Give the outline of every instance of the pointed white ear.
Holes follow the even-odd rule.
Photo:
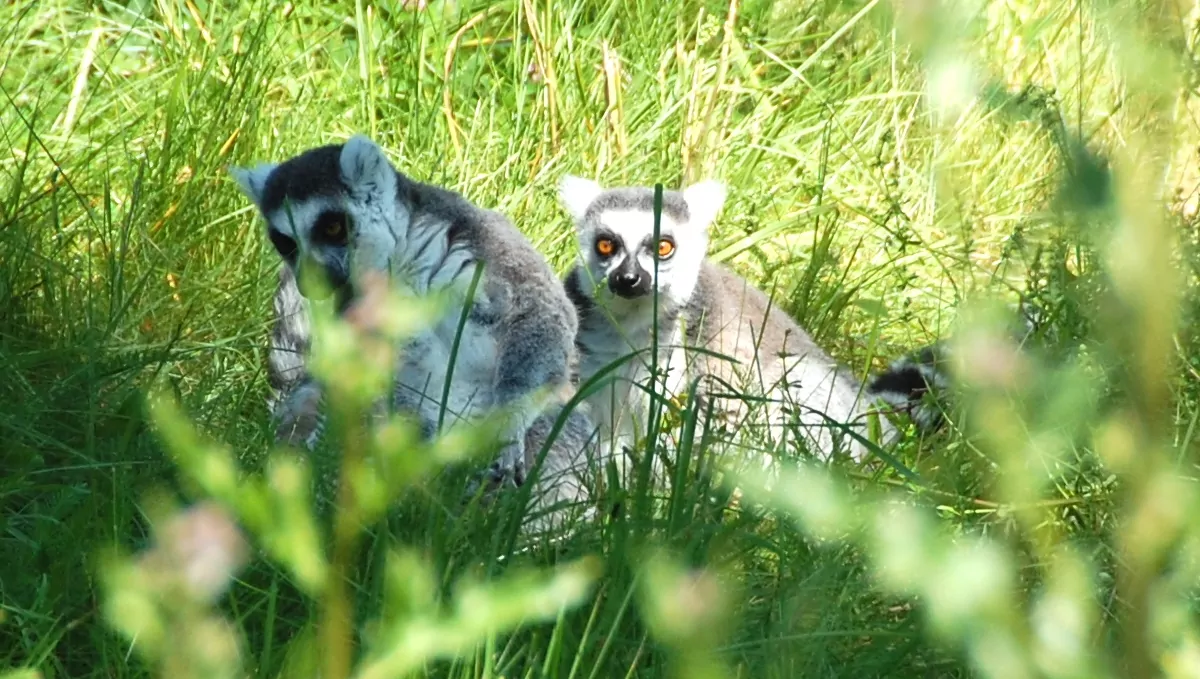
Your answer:
[[[588,208],[599,194],[603,192],[603,187],[594,181],[571,175],[565,175],[560,182],[559,189],[560,201],[577,222],[582,220]]]
[[[339,160],[342,178],[350,187],[358,187],[370,183],[381,185],[385,183],[388,175],[394,172],[381,148],[365,135],[357,134],[350,138],[343,146]]]
[[[726,195],[726,189],[721,182],[714,180],[705,180],[692,185],[683,190],[683,197],[688,206],[689,222],[691,226],[701,229],[706,229],[712,224],[723,205]]]
[[[277,163],[263,163],[251,168],[229,166],[228,171],[238,185],[242,193],[246,196],[257,206],[261,208],[262,195],[268,178],[271,173],[278,165]]]

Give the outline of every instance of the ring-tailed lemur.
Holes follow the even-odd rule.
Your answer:
[[[612,374],[615,379],[589,398],[590,412],[607,445],[625,446],[645,419],[648,400],[634,385],[648,382],[650,357],[643,355],[624,360],[631,352],[649,352],[655,320],[658,328],[658,365],[668,373],[658,389],[668,397],[683,396],[689,384],[698,379],[697,396],[737,423],[749,413],[748,399],[757,397],[764,402],[770,439],[776,441],[792,421],[812,452],[827,457],[837,448],[861,460],[868,449],[838,426],[851,426],[864,436],[871,399],[861,384],[814,342],[802,328],[762,292],[737,275],[707,259],[708,229],[725,201],[725,188],[716,181],[699,182],[680,191],[664,190],[658,236],[654,235],[654,189],[647,187],[604,188],[590,180],[567,175],[560,184],[560,199],[575,221],[581,260],[563,282],[579,313],[580,386],[616,361],[628,360]],[[878,418],[884,442],[893,441],[899,433],[885,417]]]
[[[354,302],[356,278],[364,271],[377,271],[418,295],[440,290],[451,292],[455,300],[441,321],[403,346],[395,377],[391,406],[416,416],[426,437],[434,435],[442,405],[443,387],[460,316],[477,262],[484,267],[461,337],[446,410],[448,423],[503,408],[512,414],[500,454],[491,467],[492,482],[524,482],[529,457],[537,452],[538,419],[556,415],[561,408],[547,407],[547,399],[568,390],[577,322],[574,310],[549,264],[502,214],[476,206],[457,193],[411,179],[394,168],[376,143],[358,134],[344,143],[313,148],[281,163],[264,163],[252,168],[229,168],[232,175],[266,220],[269,239],[286,264],[275,298],[276,319],[269,361],[273,388],[286,393],[275,409],[283,421],[302,428],[297,437],[311,448],[320,436],[321,389],[303,368],[309,332],[305,297],[312,293],[296,283],[302,269],[313,267],[327,277],[340,312]],[[571,423],[549,453],[560,468],[586,444],[576,434],[590,428],[583,413],[570,412]]]

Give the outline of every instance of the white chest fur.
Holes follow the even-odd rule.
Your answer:
[[[637,438],[645,433],[653,398],[672,398],[682,394],[687,388],[689,372],[681,333],[677,328],[665,329],[659,341],[657,365],[653,361],[649,328],[624,332],[609,324],[585,329],[580,338],[582,346],[580,386],[601,372],[606,371],[601,380],[607,384],[588,398],[589,414],[600,430],[602,446],[618,451],[621,445],[632,445]],[[657,371],[659,379],[652,382],[653,371]],[[620,361],[618,369],[610,367]]]
[[[447,293],[460,303],[449,305],[439,322],[414,337],[402,351],[397,368],[394,402],[397,407],[417,410],[426,426],[440,422],[448,427],[463,419],[474,419],[494,404],[499,349],[494,327],[469,319],[459,331],[466,292],[476,269],[471,264],[478,256],[463,243],[451,243],[448,238],[448,224],[430,216],[423,216],[410,222],[389,262],[393,279],[418,294]],[[481,279],[474,293],[474,304],[490,307]]]
[[[424,422],[443,421],[448,427],[462,419],[474,419],[493,404],[498,347],[492,329],[468,320],[455,347],[459,316],[452,312],[440,323],[418,335],[404,351],[398,371],[396,389],[397,401],[418,409]]]

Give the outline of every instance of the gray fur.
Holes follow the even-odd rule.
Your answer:
[[[660,236],[673,239],[676,248],[669,259],[657,261],[654,251],[631,255],[631,244],[653,243],[653,189],[646,187],[600,188],[596,183],[568,176],[560,187],[561,200],[575,218],[582,259],[563,282],[579,313],[578,347],[581,361],[580,384],[635,350],[645,354],[623,365],[610,385],[589,398],[590,413],[610,446],[625,445],[645,420],[646,399],[632,385],[647,381],[654,321],[658,321],[658,364],[669,371],[659,390],[673,396],[686,393],[687,385],[697,380],[702,409],[707,403],[736,429],[746,425],[753,409],[764,413],[767,439],[777,442],[792,429],[804,438],[810,451],[826,458],[839,449],[860,461],[868,449],[837,426],[852,426],[865,437],[870,398],[863,395],[863,386],[816,344],[806,332],[762,292],[736,274],[706,259],[708,227],[725,199],[723,186],[706,181],[679,191],[664,191]],[[597,250],[596,239],[608,236],[620,241],[621,251],[607,258]],[[630,292],[617,282],[623,270],[632,279],[631,270],[649,281]],[[898,435],[885,417],[878,420],[886,444]],[[732,394],[765,397],[766,405],[753,405]],[[657,315],[654,306],[653,288],[658,290]],[[695,348],[734,359],[713,357]]]
[[[268,361],[279,418],[294,428],[281,427],[279,437],[312,447],[320,436],[321,390],[304,372],[303,357],[308,348],[308,298],[312,294],[297,284],[297,275],[307,267],[316,267],[334,285],[339,311],[354,303],[356,278],[368,270],[386,273],[393,284],[421,295],[443,290],[455,300],[440,322],[401,349],[391,407],[416,415],[426,436],[434,434],[441,409],[442,384],[467,291],[479,262],[484,270],[464,327],[446,410],[446,426],[500,409],[511,415],[503,447],[492,467],[493,482],[508,480],[521,484],[527,471],[528,434],[553,400],[568,390],[578,320],[550,265],[502,214],[476,206],[457,193],[411,179],[395,170],[378,146],[360,134],[343,144],[314,148],[281,163],[229,170],[266,220],[270,239],[286,264],[275,299],[276,318]],[[575,418],[551,451],[555,466],[574,459],[585,442],[575,435],[585,427]],[[346,239],[329,239],[324,226],[340,220],[345,223]]]
[[[553,439],[542,464],[538,471],[537,493],[533,493],[525,525],[530,532],[544,535],[563,534],[568,526],[576,520],[585,520],[595,516],[595,498],[593,492],[597,486],[596,477],[603,472],[599,460],[591,456],[596,450],[595,444],[596,428],[581,408],[566,411],[561,428]],[[564,414],[565,406],[553,406],[536,418],[528,431],[526,441],[526,467],[532,470],[542,448],[550,438],[557,419]]]
[[[279,280],[273,302],[275,320],[270,331],[267,369],[268,383],[272,390],[269,402],[271,413],[277,413],[284,396],[292,392],[306,377],[305,365],[311,339],[308,301],[299,293],[292,267],[282,266],[279,272]]]

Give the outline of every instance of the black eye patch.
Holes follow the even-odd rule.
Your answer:
[[[276,250],[283,259],[290,263],[294,263],[298,254],[298,248],[296,240],[286,235],[271,227],[268,231],[269,238]]]
[[[340,247],[348,244],[350,225],[349,215],[340,211],[331,210],[320,213],[313,225],[311,235],[311,239],[315,242],[330,246]]]
[[[621,249],[623,245],[622,240],[616,235],[606,231],[599,231],[594,235],[593,247],[597,255],[603,258],[608,258],[618,253]]]

